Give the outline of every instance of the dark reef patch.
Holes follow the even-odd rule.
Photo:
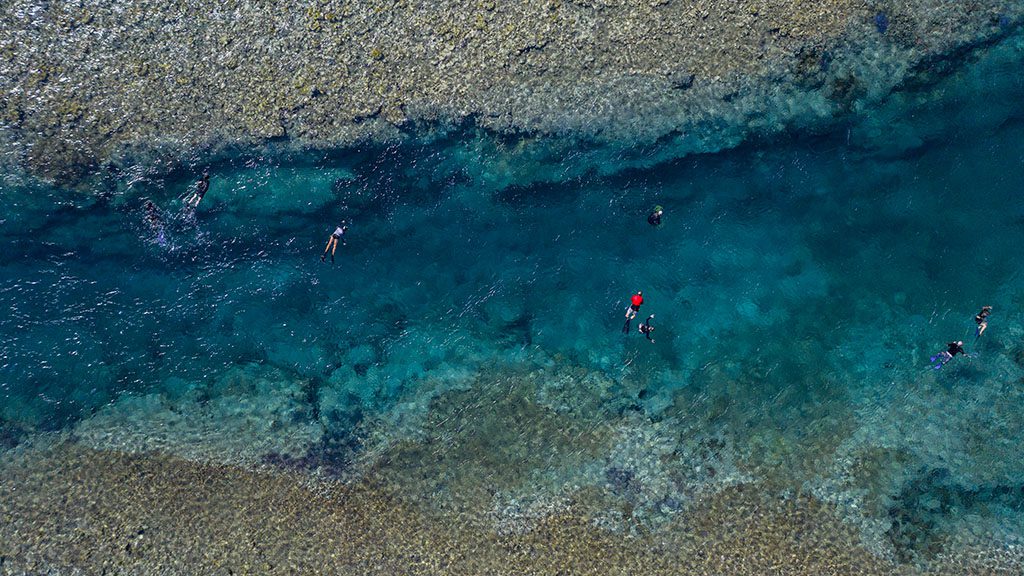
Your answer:
[[[987,515],[998,514],[1000,509],[1009,510],[1019,513],[1024,510],[1024,485],[1007,485],[964,487],[953,481],[948,470],[940,468],[920,469],[917,476],[906,485],[895,501],[895,505],[888,511],[893,525],[887,533],[900,561],[906,563],[933,559],[945,551],[944,546],[952,531],[959,530],[955,521],[974,514]]]

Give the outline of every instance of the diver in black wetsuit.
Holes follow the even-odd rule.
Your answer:
[[[654,314],[650,314],[645,321],[638,326],[639,332],[645,335],[648,340],[652,343],[655,343],[651,335],[655,329],[650,323],[653,318],[654,318]]]
[[[975,317],[975,321],[977,325],[976,334],[976,339],[982,335],[987,328],[988,317],[991,315],[992,310],[992,306],[984,306],[981,310]]]
[[[166,245],[166,237],[165,228],[162,217],[160,215],[159,208],[151,201],[147,200],[144,205],[144,212],[145,210],[144,220],[149,228],[155,235],[154,240],[162,246]]]
[[[145,215],[145,221],[150,227],[155,229],[162,225],[162,220],[159,214],[159,210],[155,204],[151,201],[147,200],[144,205]]]
[[[194,209],[198,207],[199,204],[209,189],[209,181],[210,177],[208,171],[204,171],[202,177],[195,185],[195,191],[188,196],[184,201],[185,205]]]
[[[964,349],[962,341],[956,341],[947,343],[947,350],[941,352],[931,357],[932,368],[937,369],[941,368],[958,354],[968,355]]]
[[[652,226],[660,226],[661,222],[661,218],[663,213],[663,208],[659,205],[654,207],[654,209],[649,215],[647,221]]]

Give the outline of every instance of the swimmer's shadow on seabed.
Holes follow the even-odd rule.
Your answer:
[[[958,357],[951,360],[938,369],[931,365],[925,367],[921,370],[922,374],[934,374],[936,383],[948,389],[952,389],[958,386],[974,384],[979,384],[988,377],[992,377],[991,372],[985,369],[985,362],[983,357],[975,356],[971,357]]]

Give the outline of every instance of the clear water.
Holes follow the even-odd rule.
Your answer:
[[[211,190],[192,220],[178,209],[197,172],[121,178],[105,191],[5,188],[0,235],[0,418],[19,433],[71,427],[125,397],[157,394],[171,402],[199,387],[214,395],[225,374],[256,362],[309,385],[309,414],[340,435],[364,419],[399,412],[431,381],[463,378],[478,371],[559,364],[599,374],[615,384],[605,392],[600,417],[614,423],[638,413],[662,435],[669,426],[680,443],[695,437],[722,437],[738,473],[780,490],[810,490],[848,512],[856,504],[898,545],[912,551],[925,533],[971,521],[1010,540],[1024,533],[1024,409],[1024,316],[1024,226],[1024,84],[1018,47],[1012,45],[936,87],[896,96],[883,109],[867,111],[827,134],[751,144],[731,151],[616,171],[610,153],[599,175],[580,176],[573,155],[554,162],[539,149],[564,150],[564,142],[516,144],[469,132],[424,144],[325,152],[240,154],[213,163]],[[637,289],[647,298],[640,317],[655,313],[655,343],[620,331],[628,298]],[[928,357],[953,339],[964,339],[971,358],[958,357],[941,371],[928,370]],[[328,234],[342,217],[352,225],[335,264],[318,261]],[[972,317],[983,304],[995,306],[989,332],[975,342]],[[145,198],[161,206],[164,225],[159,233],[146,225],[141,207]],[[651,228],[645,216],[655,203],[667,208],[662,227]],[[893,516],[912,528],[891,529]]]

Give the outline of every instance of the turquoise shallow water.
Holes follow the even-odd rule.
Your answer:
[[[264,366],[304,383],[294,419],[323,422],[327,437],[348,438],[364,420],[400,413],[419,393],[494,367],[571,365],[614,383],[604,394],[599,416],[612,423],[641,416],[660,435],[669,427],[677,439],[718,438],[728,455],[716,457],[739,478],[764,481],[781,490],[811,490],[907,556],[929,550],[935,534],[960,531],[966,523],[1010,541],[1024,534],[1024,392],[1023,297],[1024,85],[1017,46],[1010,44],[937,86],[896,94],[886,107],[857,114],[823,135],[798,133],[725,152],[652,164],[616,169],[610,152],[598,171],[581,170],[563,142],[497,140],[469,131],[424,143],[323,152],[242,152],[211,163],[212,188],[193,219],[180,212],[180,200],[201,170],[157,176],[112,176],[104,190],[4,189],[0,293],[7,314],[0,317],[0,416],[9,445],[35,430],[70,428],[130,396],[155,395],[171,403],[198,390],[209,403],[237,367]],[[639,289],[647,298],[640,317],[655,313],[655,344],[619,331],[628,296]],[[339,248],[335,265],[317,261],[328,234],[342,217],[352,222],[347,246]],[[958,357],[941,371],[928,370],[928,357],[953,339],[965,339],[971,358]],[[679,507],[674,490],[642,490],[630,496],[656,514]],[[612,455],[600,477],[614,488],[645,471]],[[972,317],[983,304],[995,307],[989,331],[975,343]],[[160,231],[147,226],[141,206],[147,198],[162,208]],[[667,208],[662,227],[649,227],[645,214],[656,203]]]

